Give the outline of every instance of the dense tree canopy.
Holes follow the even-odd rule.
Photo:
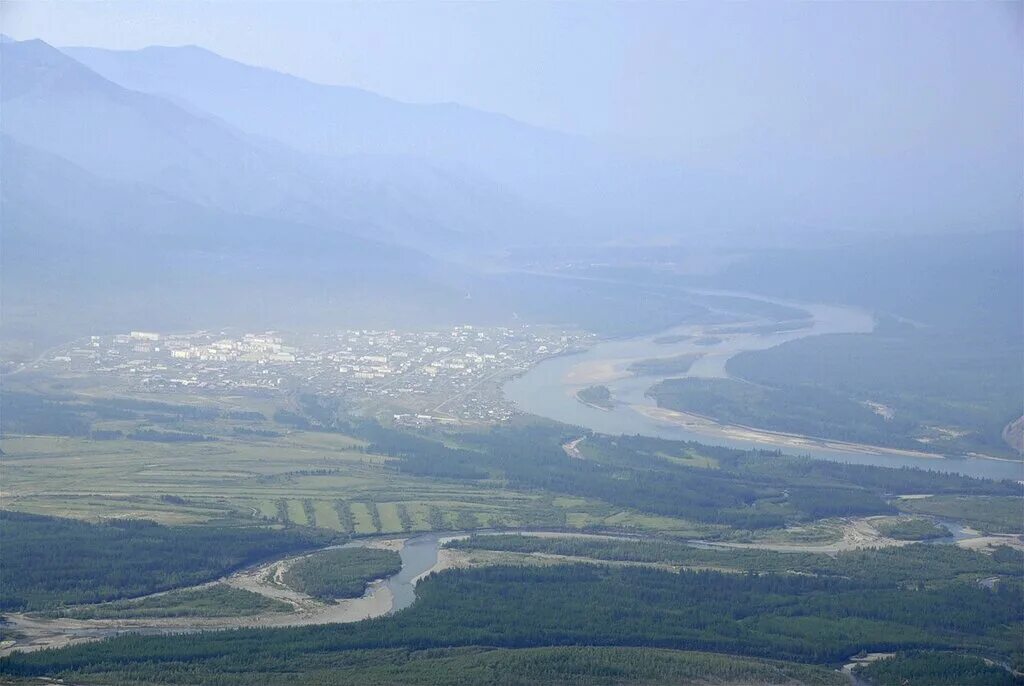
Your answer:
[[[88,603],[136,596],[207,581],[245,565],[269,558],[322,545],[333,538],[331,534],[297,530],[275,530],[259,527],[168,527],[142,520],[116,520],[97,525],[79,521],[0,510],[0,537],[3,547],[3,583],[0,589],[0,608],[7,610],[37,610],[77,603]]]

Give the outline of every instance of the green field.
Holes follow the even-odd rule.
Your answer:
[[[839,545],[852,527],[866,521],[890,532],[919,535],[929,509],[954,519],[1005,524],[1019,500],[1015,485],[923,471],[884,469],[635,436],[603,436],[545,422],[516,422],[487,429],[408,431],[342,412],[328,400],[306,401],[307,413],[246,420],[247,431],[218,411],[128,402],[140,416],[120,420],[119,437],[100,439],[83,435],[5,435],[4,498],[11,510],[66,515],[73,519],[34,522],[14,513],[4,544],[19,540],[21,596],[8,598],[11,609],[57,611],[88,602],[111,602],[72,610],[81,617],[136,618],[263,613],[279,609],[225,589],[123,600],[217,579],[228,571],[337,544],[351,535],[396,537],[415,532],[508,527],[648,534],[643,540],[484,537],[453,549],[454,560],[480,569],[453,569],[429,576],[416,590],[419,601],[405,611],[354,625],[210,633],[188,639],[135,637],[0,661],[0,672],[68,677],[78,683],[234,683],[286,681],[290,683],[388,683],[394,648],[416,657],[424,682],[446,683],[512,664],[527,683],[561,683],[559,665],[588,677],[575,683],[666,682],[693,672],[692,653],[635,652],[650,647],[718,651],[722,657],[694,659],[722,675],[722,660],[737,666],[732,681],[832,683],[832,666],[868,648],[984,650],[1017,664],[1012,642],[1021,555],[1004,546],[982,553],[945,545],[913,545],[840,553],[774,552],[761,546]],[[397,569],[398,555],[390,551],[335,549],[296,562],[286,573],[286,584],[324,599],[360,595],[366,582]],[[53,430],[82,430],[73,420],[105,411],[102,401],[75,399],[59,405]],[[604,652],[581,652],[580,645],[603,645],[627,663],[609,667]],[[684,545],[689,540],[750,544],[749,548],[711,548]],[[148,425],[161,427],[153,441],[123,438]],[[34,534],[39,527],[63,530],[59,546]],[[287,672],[267,673],[283,650],[290,655]],[[380,554],[390,560],[357,560],[353,567],[337,557]],[[563,445],[577,438],[582,460],[567,455]],[[84,592],[100,574],[105,580],[102,594]],[[806,663],[802,666],[757,661],[765,656]],[[179,527],[110,520],[149,519]],[[417,667],[410,666],[402,680],[415,682]],[[945,629],[938,617],[954,617],[956,625]],[[567,567],[565,555],[587,563]],[[49,563],[31,566],[47,550]],[[900,495],[937,494],[912,500]]]
[[[4,503],[7,508],[33,513],[98,521],[111,518],[144,518],[167,524],[201,523],[236,519],[277,521],[304,526],[312,524],[306,511],[313,512],[316,527],[347,533],[335,504],[344,500],[353,519],[355,535],[500,526],[624,526],[647,530],[695,531],[694,525],[686,520],[652,516],[585,499],[555,501],[532,492],[510,489],[497,482],[452,482],[404,474],[392,468],[393,459],[364,452],[364,442],[339,433],[283,430],[269,421],[264,424],[284,434],[270,438],[236,435],[221,419],[205,422],[193,421],[175,428],[219,436],[215,442],[166,443],[128,440],[96,440],[81,436],[5,436],[0,442],[4,455]],[[131,429],[130,422],[121,422],[122,429]]]

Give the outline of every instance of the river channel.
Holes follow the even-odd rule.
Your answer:
[[[719,293],[799,308],[810,313],[809,325],[792,331],[767,332],[745,331],[707,336],[709,330],[721,331],[722,324],[684,324],[653,335],[601,342],[582,352],[547,359],[504,385],[505,396],[525,412],[610,435],[635,434],[743,448],[764,448],[835,461],[893,467],[909,466],[995,479],[1024,479],[1024,463],[971,457],[950,459],[797,436],[780,435],[745,427],[730,427],[702,418],[691,418],[661,411],[647,393],[652,386],[666,378],[727,378],[726,362],[740,352],[766,349],[815,334],[870,333],[874,327],[873,315],[857,308],[777,300],[744,293]],[[663,375],[653,374],[636,375],[627,370],[630,364],[639,360],[698,354],[702,355],[687,372]],[[575,395],[583,387],[602,384],[610,390],[615,403],[609,410],[580,402]],[[747,325],[767,325],[766,321],[750,321]]]
[[[440,571],[447,566],[440,558],[440,550],[445,541],[468,536],[470,532],[431,532],[405,538],[383,539],[358,539],[341,547],[377,546],[384,543],[399,550],[402,561],[401,571],[389,577],[371,582],[362,597],[340,600],[335,603],[299,602],[294,612],[235,617],[192,618],[188,617],[83,620],[55,618],[23,613],[11,613],[6,616],[9,639],[0,644],[0,657],[16,650],[30,652],[36,650],[66,646],[128,633],[153,635],[235,628],[266,628],[353,622],[388,615],[408,608],[416,599],[415,587],[418,581],[432,571]],[[266,578],[266,573],[277,566],[299,558],[293,557],[251,567],[212,583],[226,583],[276,598],[296,598],[293,592],[263,584],[250,585],[248,581]],[[576,532],[555,532],[516,530],[506,532],[477,530],[477,534],[504,533],[543,536],[572,536],[637,540],[658,540],[657,536],[639,536],[635,534],[587,534]],[[951,536],[931,541],[937,544],[951,544],[978,536],[977,532],[950,521],[936,520],[950,530]],[[842,548],[834,546],[816,549],[812,546],[797,548],[804,551],[835,552]],[[729,545],[691,540],[690,545],[707,548]],[[850,526],[861,526],[857,521]]]

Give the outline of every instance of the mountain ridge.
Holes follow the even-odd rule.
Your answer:
[[[552,225],[554,215],[523,200],[482,176],[460,174],[452,167],[438,167],[411,157],[363,156],[332,157],[298,151],[272,138],[247,133],[218,115],[196,107],[184,108],[175,101],[118,85],[42,41],[4,43],[3,95],[6,115],[0,129],[31,146],[57,154],[99,176],[128,182],[141,181],[191,202],[213,206],[229,212],[272,216],[311,224],[428,251],[445,241],[456,250],[493,239],[521,225]]]
[[[139,91],[172,95],[249,133],[277,140],[295,149],[335,157],[357,154],[412,156],[443,168],[489,179],[507,195],[520,199],[547,218],[541,229],[530,232],[533,221],[522,222],[518,230],[534,241],[571,243],[585,239],[589,243],[655,235],[712,235],[719,226],[754,221],[754,214],[733,198],[754,192],[732,177],[727,180],[706,172],[696,173],[676,164],[630,155],[579,135],[540,128],[508,117],[459,105],[406,103],[350,86],[322,85],[291,75],[221,57],[206,49],[155,47],[130,52],[93,48],[65,48],[66,52],[112,80]]]

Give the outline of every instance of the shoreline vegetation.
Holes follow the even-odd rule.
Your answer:
[[[638,376],[656,376],[683,375],[687,374],[695,362],[703,357],[703,353],[687,353],[669,357],[644,359],[633,362],[628,366],[628,370]]]
[[[305,557],[288,567],[280,577],[283,584],[295,590],[326,602],[333,602],[338,599],[358,598],[362,596],[370,582],[390,576],[399,572],[402,566],[399,553],[393,550],[357,547],[321,551]]]
[[[422,600],[404,611],[375,621],[348,625],[195,634],[185,645],[173,636],[125,637],[65,649],[4,657],[0,669],[13,677],[52,676],[79,681],[104,674],[123,684],[142,677],[148,682],[174,674],[176,683],[224,683],[224,673],[263,683],[272,683],[252,677],[267,660],[289,655],[288,683],[311,683],[331,661],[350,660],[354,652],[396,647],[409,653],[479,647],[551,649],[590,645],[638,648],[654,639],[660,647],[682,650],[710,650],[728,660],[733,653],[760,660],[769,657],[819,670],[847,660],[865,650],[886,651],[963,649],[1011,656],[1016,642],[1006,628],[1020,613],[1019,554],[1003,552],[993,557],[920,544],[883,552],[866,552],[811,560],[811,569],[827,574],[736,574],[708,570],[675,572],[645,567],[572,564],[541,566],[502,565],[452,570],[426,578],[418,592]],[[970,579],[931,585],[920,580],[921,561],[934,558],[939,564],[932,579],[946,579],[951,572]],[[649,547],[620,551],[618,544],[599,544],[612,557],[657,551]],[[990,590],[972,581],[991,572],[1002,578]],[[778,612],[780,597],[785,599],[786,612]],[[582,552],[598,552],[592,541]],[[517,539],[514,544],[546,545]]]
[[[916,440],[910,431],[912,427],[884,417],[874,409],[839,394],[818,389],[792,386],[770,387],[736,378],[690,378],[663,379],[652,387],[645,394],[654,400],[660,408],[699,415],[729,425],[753,428],[758,427],[767,432],[816,438],[841,444],[870,445],[906,451],[909,456],[917,452],[939,454],[964,454],[952,448]]]
[[[64,606],[37,612],[5,612],[7,635],[16,639],[0,642],[0,658],[18,651],[24,653],[94,642],[125,633],[174,635],[183,632],[203,632],[230,629],[266,629],[352,623],[387,615],[394,610],[394,595],[383,579],[365,580],[370,577],[397,574],[401,568],[399,553],[407,538],[368,539],[363,547],[347,548],[330,547],[297,556],[290,555],[240,570],[213,582],[137,597],[99,603]],[[359,594],[319,597],[288,585],[288,572],[294,567],[312,559],[339,552],[357,554],[347,560],[348,565],[332,576],[361,587]],[[315,568],[311,588],[317,589],[339,580]],[[413,583],[446,567],[441,559],[422,572]]]
[[[947,527],[930,519],[921,517],[914,517],[910,518],[881,518],[872,522],[872,526],[883,535],[900,541],[925,541],[948,538],[953,535]]]
[[[822,448],[857,454],[891,455],[940,460],[948,458],[940,454],[830,439],[776,431],[737,424],[724,423],[700,414],[637,404],[633,404],[631,408],[649,418],[684,428],[695,433],[768,444],[789,449]],[[971,457],[1013,462],[1013,460],[978,454]]]
[[[572,622],[554,614],[544,631],[565,635],[566,627],[583,627],[578,640],[630,641],[629,636],[607,635],[601,622],[590,622],[594,599],[623,596],[638,583],[658,582],[677,596],[724,587],[730,595],[771,589],[745,588],[734,577],[745,576],[713,570],[729,560],[764,567],[767,557],[784,564],[769,571],[794,599],[803,599],[828,589],[797,588],[804,577],[774,553],[824,554],[807,564],[828,562],[842,548],[881,544],[898,550],[870,558],[872,583],[885,593],[904,593],[891,577],[907,565],[919,576],[918,553],[928,556],[927,567],[945,574],[949,563],[971,579],[960,579],[955,593],[928,587],[929,601],[954,603],[1011,592],[1019,576],[989,562],[1017,564],[1019,538],[990,537],[972,548],[992,555],[923,549],[882,537],[864,517],[900,516],[893,496],[1017,497],[1018,487],[919,470],[897,470],[786,457],[775,451],[747,451],[643,436],[582,433],[576,426],[528,421],[499,425],[482,432],[437,427],[412,432],[346,413],[335,398],[300,396],[291,416],[264,407],[265,424],[277,430],[296,421],[304,422],[305,433],[284,434],[253,445],[216,419],[195,420],[189,427],[223,437],[216,445],[168,448],[166,467],[147,457],[138,471],[161,488],[175,466],[176,491],[189,496],[153,495],[149,489],[130,504],[137,513],[148,501],[173,510],[193,509],[202,504],[193,485],[215,473],[219,483],[204,486],[203,495],[221,508],[213,522],[259,523],[269,537],[314,532],[319,527],[345,534],[322,542],[336,545],[354,535],[404,531],[403,539],[366,541],[369,547],[402,548],[402,541],[427,526],[438,535],[475,529],[556,526],[580,531],[646,531],[655,536],[693,543],[688,548],[641,546],[638,554],[664,558],[659,562],[532,556],[526,564],[502,551],[477,551],[473,560],[455,549],[413,563],[397,583],[414,573],[424,586],[400,594],[394,580],[372,582],[362,597],[330,604],[287,586],[288,571],[317,552],[288,553],[286,558],[232,575],[229,583],[291,604],[295,612],[219,618],[42,622],[37,618],[13,615],[9,633],[27,643],[0,647],[0,655],[27,648],[68,646],[117,633],[205,632],[188,639],[203,650],[222,633],[252,636],[255,642],[323,634],[368,649],[381,637],[412,637],[411,649],[474,645],[482,639],[534,642],[533,628],[507,639],[499,626],[482,636],[464,633],[466,611],[477,607],[504,609],[515,620],[518,603],[502,595],[511,583],[541,608],[561,602],[553,586],[584,584],[588,589],[577,599],[588,608]],[[678,617],[668,636],[673,646],[711,646],[723,653],[766,654],[765,636],[802,629],[813,620],[766,613],[765,621],[779,626],[720,626],[706,635]],[[793,642],[794,655],[810,662],[821,659],[823,649],[838,660],[874,644],[862,637],[849,645],[826,645],[821,639]],[[79,678],[54,666],[49,657],[11,656],[2,663],[48,674]],[[172,662],[181,644],[170,637],[130,636],[131,646],[169,646],[167,656]],[[95,485],[76,483],[74,493],[93,499],[104,489],[123,488],[104,474]],[[57,658],[85,655],[91,661],[119,640],[68,649]],[[941,635],[894,644],[893,649],[953,645]],[[273,445],[309,446],[300,452],[286,452],[279,463],[263,462]],[[111,525],[68,526],[68,533],[84,539]],[[470,600],[448,616],[422,609]],[[133,654],[110,675],[140,670]],[[849,584],[845,573],[822,577],[824,585]],[[122,472],[132,458],[118,453],[110,464]],[[181,460],[190,453],[203,462],[183,471]],[[211,455],[217,455],[219,472],[201,469]],[[509,506],[494,508],[498,482]],[[335,643],[309,660],[336,656]],[[643,606],[640,614],[663,611],[656,602]],[[210,684],[222,675],[219,664],[210,668]],[[223,451],[232,445],[247,450],[236,457]],[[691,561],[697,569],[680,573],[674,568]],[[862,622],[888,621],[868,612]],[[125,530],[152,525],[118,523]],[[87,444],[107,452],[109,442]]]
[[[64,606],[139,598],[161,592],[206,583],[264,561],[321,547],[337,538],[333,532],[311,529],[277,529],[264,525],[208,526],[163,526],[145,519],[117,519],[98,524],[0,509],[0,534],[4,543],[5,576],[0,605],[1,611],[46,611]],[[61,570],[56,578],[50,570]]]
[[[604,411],[610,411],[614,406],[614,402],[609,387],[602,385],[595,385],[580,389],[576,393],[576,398],[582,403]]]
[[[447,6],[443,16],[411,3],[309,3],[295,12],[277,0],[248,6],[97,3],[99,21],[81,22],[81,6],[25,13],[0,38],[0,439],[0,686],[1024,686],[1024,255],[1011,141],[1019,140],[1017,51],[999,11],[966,6],[801,6],[781,14],[679,3]],[[136,28],[130,46],[109,37],[119,24]],[[81,39],[56,41],[64,23]]]
[[[36,616],[49,619],[93,620],[97,619],[124,620],[139,619],[244,617],[274,612],[279,613],[290,612],[293,608],[291,604],[253,591],[234,587],[221,581],[206,585],[181,588],[138,598],[124,599],[89,605],[80,605],[38,612]]]
[[[921,334],[893,324],[891,315],[877,315],[871,334],[854,327],[845,332],[826,318],[826,330],[815,337],[815,318],[762,324],[749,322],[682,332],[679,327],[640,340],[656,344],[684,343],[683,354],[661,358],[637,352],[632,356],[620,345],[600,359],[585,360],[568,370],[562,382],[571,389],[590,384],[606,384],[614,395],[617,381],[632,376],[664,377],[647,392],[658,404],[657,410],[628,405],[647,417],[710,436],[721,436],[793,449],[819,448],[864,455],[893,455],[930,460],[972,458],[1015,464],[1024,462],[1024,454],[1005,451],[1013,448],[1011,425],[998,411],[1008,383],[993,381],[998,396],[988,402],[980,391],[971,391],[966,375],[948,371],[962,364],[988,378],[1004,364],[1005,350],[999,349],[996,362],[988,363],[983,352],[933,341],[923,347],[924,360],[914,360],[912,351]],[[709,374],[705,360],[698,362],[702,372],[695,377],[688,373],[700,354],[717,356],[721,347],[728,362]],[[748,347],[741,339],[789,332],[773,345]],[[847,354],[869,368],[857,379],[859,367],[842,357]],[[911,390],[901,395],[895,391],[894,377]],[[775,370],[764,361],[778,361],[783,370]],[[887,362],[890,351],[897,358],[896,366]],[[642,421],[631,432],[644,433]],[[852,387],[850,392],[828,389]],[[873,395],[866,388],[882,389]],[[801,359],[814,362],[801,367]],[[822,359],[829,363],[821,373]],[[931,370],[938,363],[942,373]]]

